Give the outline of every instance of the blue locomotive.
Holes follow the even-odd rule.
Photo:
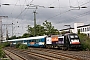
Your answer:
[[[7,41],[11,43],[9,44],[13,44],[14,45],[19,43],[24,44],[26,44],[28,46],[39,47],[52,48],[59,48],[65,50],[69,49],[70,48],[80,48],[81,47],[80,40],[77,34],[73,33],[69,33],[67,34],[63,35],[65,36],[53,35],[49,37],[47,36],[39,36],[26,38],[17,39],[9,40]]]

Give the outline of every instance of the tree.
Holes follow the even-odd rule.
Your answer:
[[[26,33],[24,34],[23,34],[22,38],[33,37],[33,35]]]
[[[78,34],[80,34],[80,28],[78,31]]]
[[[47,35],[51,35],[54,34],[52,35],[59,34],[59,31],[58,30],[53,27],[55,26],[52,26],[51,22],[49,22],[46,20],[43,24],[46,31],[45,31]]]
[[[27,32],[28,30],[28,34],[30,34],[34,35],[34,27],[31,27],[29,24],[27,28],[28,28]]]
[[[18,38],[14,35],[15,36],[11,36],[10,38],[7,39],[9,40],[13,39],[17,39]]]
[[[64,31],[62,31],[61,34],[63,35],[67,32]]]
[[[45,34],[45,30],[43,26],[40,25],[36,25],[36,30],[35,31],[36,31],[35,34],[36,36],[40,36]],[[27,30],[29,35],[32,36],[34,36],[34,30],[35,27],[30,27],[32,26],[28,25],[28,30]]]
[[[34,37],[34,28],[37,30],[35,30],[35,34],[36,36],[47,35],[55,35],[59,34],[59,31],[58,30],[53,27],[55,26],[52,26],[51,22],[49,22],[46,20],[43,24],[43,26],[39,25],[36,25],[36,27],[32,27],[29,25],[28,26],[28,31],[27,29],[28,33],[28,34],[32,34]]]
[[[40,36],[45,34],[45,30],[43,26],[39,25],[36,25],[36,35]]]
[[[90,39],[86,34],[82,33],[80,33],[79,35],[78,33],[81,43],[83,51],[84,50],[90,50]]]

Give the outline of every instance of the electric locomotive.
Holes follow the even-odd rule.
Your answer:
[[[56,48],[56,47],[63,50],[73,49],[77,49],[81,48],[80,40],[78,35],[74,33],[68,33],[63,36],[58,36],[48,37],[46,40],[46,48]]]

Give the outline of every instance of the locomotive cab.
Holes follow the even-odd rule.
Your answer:
[[[64,45],[68,48],[76,48],[74,49],[79,48],[81,47],[80,40],[77,34],[73,33],[68,33],[70,34],[65,34],[64,37],[64,42],[65,44]]]

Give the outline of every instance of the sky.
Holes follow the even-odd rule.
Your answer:
[[[64,25],[71,25],[72,28],[73,26],[73,24],[79,22],[83,22],[85,24],[90,24],[90,0],[0,0],[0,16],[8,16],[8,18],[4,18],[4,17],[1,18],[3,26],[2,24],[2,30],[4,37],[6,34],[6,26],[7,24],[8,35],[11,36],[12,36],[12,31],[13,31],[13,35],[22,36],[22,34],[23,34],[28,31],[25,30],[27,30],[27,26],[29,25],[33,27],[34,25],[34,15],[33,13],[36,9],[37,14],[36,15],[36,23],[42,25],[42,24],[46,19],[49,23],[50,21],[54,27],[59,30],[64,29],[69,27],[65,27]],[[9,5],[2,5],[4,4],[11,4]],[[88,7],[86,8],[80,8],[82,7]],[[53,8],[48,8],[50,7],[55,7]],[[10,24],[14,23],[13,24],[13,25]],[[37,6],[37,10],[36,8]],[[12,29],[13,27],[13,30]]]

